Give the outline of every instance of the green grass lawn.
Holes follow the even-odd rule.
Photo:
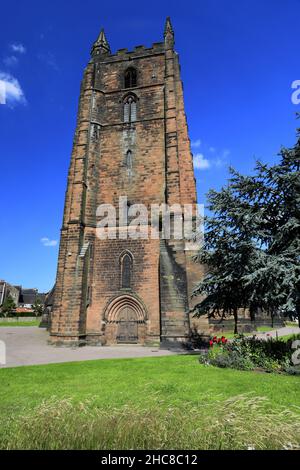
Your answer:
[[[30,326],[39,326],[40,322],[40,320],[30,320],[32,321],[21,320],[14,322],[4,322],[0,320],[0,327],[18,327],[23,326],[21,327]]]
[[[279,340],[287,342],[287,341],[291,339],[298,340],[300,339],[300,335],[298,334],[290,334],[288,335],[287,335],[279,337]]]
[[[260,326],[256,328],[258,329],[252,332],[246,333],[243,334],[246,336],[248,336],[252,334],[269,332],[270,331],[276,330],[276,328],[272,328],[271,326]],[[233,339],[236,335],[231,331],[233,330],[224,330],[223,332],[213,333],[212,336],[215,335],[219,337],[223,335],[228,339]]]
[[[222,369],[200,365],[196,355],[151,358],[91,361],[85,362],[0,369],[0,423],[6,420],[10,415],[15,417],[19,414],[30,413],[45,400],[55,397],[58,402],[66,398],[79,406],[79,402],[91,400],[92,406],[104,412],[108,409],[113,409],[115,413],[127,407],[132,407],[145,413],[149,410],[166,411],[172,408],[184,416],[188,414],[188,410],[199,409],[208,406],[207,413],[211,413],[215,406],[230,398],[245,394],[256,397],[264,397],[268,400],[263,406],[267,415],[284,406],[289,409],[300,405],[300,377],[240,371],[228,369]],[[48,415],[47,423],[52,422]],[[32,423],[28,429],[33,430]],[[1,429],[0,431],[0,447],[1,445]],[[56,404],[55,409],[60,408]]]
[[[260,326],[258,327],[257,328],[257,332],[262,333],[272,331],[277,328],[273,328],[270,326]]]
[[[205,400],[212,401],[251,392],[259,396],[268,397],[272,406],[283,405],[290,406],[296,404],[300,407],[300,396],[299,392],[300,378],[270,374],[265,374],[207,367],[199,364],[197,356],[177,356],[150,358],[90,361],[85,362],[11,368],[0,370],[0,414],[5,415],[9,412],[16,413],[24,407],[31,408],[38,404],[44,399],[54,396],[59,398],[70,397],[80,400],[90,397],[96,397],[96,403],[120,407],[130,402],[143,407],[160,402],[161,406],[190,404],[197,405],[205,396]]]
[[[296,327],[300,326],[298,324],[298,322],[286,321],[285,324],[285,326],[290,327]]]

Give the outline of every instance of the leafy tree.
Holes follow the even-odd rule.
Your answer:
[[[12,314],[14,311],[16,307],[16,305],[11,295],[8,295],[5,299],[3,303],[1,308],[1,312],[4,317],[6,317]]]
[[[32,303],[32,308],[34,313],[36,317],[41,316],[43,313],[44,307],[39,298],[36,298],[36,299],[33,305]]]

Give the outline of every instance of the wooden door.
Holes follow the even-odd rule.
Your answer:
[[[129,307],[126,307],[121,310],[119,316],[117,332],[117,343],[138,343],[138,325],[135,312]]]

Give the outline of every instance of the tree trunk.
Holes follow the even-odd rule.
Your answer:
[[[249,309],[250,313],[250,315],[251,327],[253,331],[257,328],[255,328],[256,312],[256,308],[251,305]]]
[[[296,313],[297,315],[299,329],[300,327],[300,301],[296,303]]]
[[[250,306],[250,318],[251,322],[255,323],[253,322],[255,322],[256,314],[256,309],[252,306]]]
[[[233,312],[234,320],[234,334],[238,334],[238,309],[236,308],[235,307]]]

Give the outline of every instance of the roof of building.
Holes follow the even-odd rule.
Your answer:
[[[36,300],[38,292],[37,289],[22,289],[20,295],[20,297],[19,302],[22,304],[33,304]]]
[[[53,287],[46,295],[45,304],[47,306],[52,306],[53,304],[55,288],[55,283]]]
[[[22,307],[17,307],[15,310],[16,313],[23,313],[32,312],[34,311],[30,308]]]

